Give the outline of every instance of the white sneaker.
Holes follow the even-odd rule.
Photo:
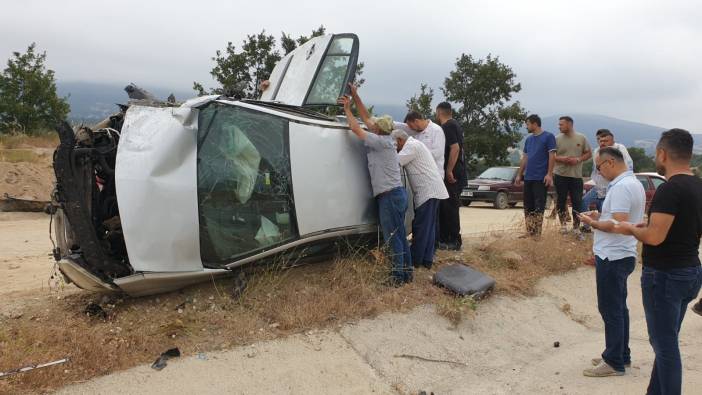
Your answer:
[[[583,375],[589,377],[602,377],[619,376],[623,376],[626,372],[621,372],[614,369],[604,361],[601,361],[598,365],[594,367],[583,371]]]
[[[602,358],[593,358],[591,361],[592,365],[595,366],[599,365],[603,360]],[[631,362],[630,362],[626,364],[625,365],[626,368],[631,368]]]

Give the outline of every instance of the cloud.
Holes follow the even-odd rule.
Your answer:
[[[497,55],[516,72],[524,90],[516,96],[526,108],[544,114],[562,112],[592,112],[659,125],[675,125],[702,131],[702,123],[695,108],[702,100],[700,71],[702,67],[702,8],[694,1],[592,1],[588,2],[540,1],[465,2],[435,1],[279,2],[272,6],[269,2],[243,2],[211,1],[192,2],[123,0],[117,7],[86,0],[65,2],[29,0],[4,4],[0,22],[0,57],[10,57],[11,51],[22,50],[33,40],[48,53],[48,62],[60,79],[127,83],[131,82],[189,90],[194,80],[211,84],[212,55],[231,41],[238,46],[246,35],[265,30],[279,38],[281,30],[296,35],[307,34],[322,23],[331,32],[356,32],[361,40],[361,58],[366,64],[364,93],[371,103],[402,104],[417,91],[420,83],[427,82],[437,91],[461,52],[475,56]]]

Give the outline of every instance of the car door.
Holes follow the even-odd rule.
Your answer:
[[[260,99],[264,101],[273,101],[296,106],[322,106],[335,105],[338,97],[347,92],[347,84],[352,81],[355,75],[357,65],[359,44],[356,34],[338,34],[316,37],[311,39],[281,59],[275,67],[269,78],[270,82],[269,88],[264,91]]]
[[[648,211],[648,208],[650,204],[653,194],[654,190],[651,185],[651,184],[647,175],[636,175],[637,179],[642,185],[644,189],[646,197],[646,211]]]
[[[661,177],[651,176],[650,175],[649,180],[652,186],[652,187],[651,191],[647,190],[646,201],[646,209],[647,211],[649,207],[653,197],[655,193],[659,186],[666,182],[666,180]]]

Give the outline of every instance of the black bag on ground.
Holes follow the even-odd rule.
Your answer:
[[[494,288],[495,280],[489,276],[462,264],[454,264],[441,268],[433,277],[435,283],[445,287],[450,290],[462,296],[469,295],[473,295],[479,298],[483,296]]]

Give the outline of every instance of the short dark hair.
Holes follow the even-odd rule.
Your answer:
[[[574,123],[573,118],[569,116],[562,116],[558,119],[561,120],[563,120],[568,122],[572,124]]]
[[[423,115],[416,111],[410,111],[406,116],[404,119],[404,123],[410,122],[418,120],[422,120],[425,119]]]
[[[442,102],[437,105],[437,110],[439,110],[443,112],[448,114],[452,114],[452,108],[450,103],[446,102]]]
[[[670,157],[675,161],[690,161],[692,157],[693,146],[694,144],[693,138],[689,132],[685,130],[677,128],[674,128],[662,133],[661,137],[656,147],[665,150]]]
[[[613,133],[608,129],[598,129],[596,133],[596,137],[605,137],[609,136],[614,137]]]
[[[611,157],[613,159],[618,162],[624,162],[624,158],[623,154],[618,148],[612,147],[604,147],[599,150],[598,155],[601,156],[603,155]]]
[[[533,123],[537,124],[537,126],[541,127],[541,118],[536,114],[531,114],[526,118],[526,122]]]

